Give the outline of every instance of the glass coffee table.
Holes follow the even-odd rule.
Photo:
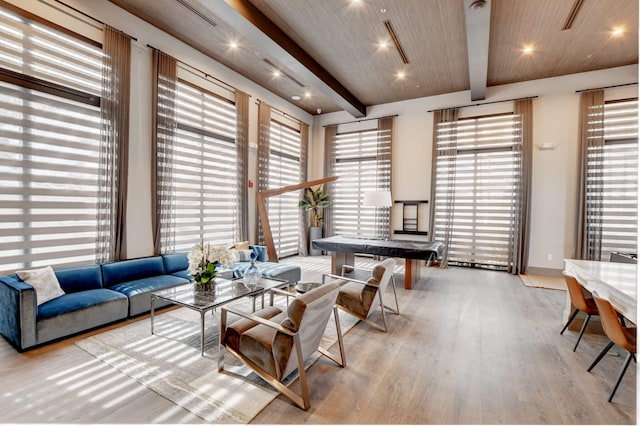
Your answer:
[[[154,334],[155,301],[159,299],[175,305],[183,306],[200,313],[201,341],[201,355],[204,356],[204,345],[205,315],[207,311],[212,311],[216,308],[245,297],[252,297],[254,311],[256,298],[261,296],[263,309],[264,307],[264,294],[271,288],[283,288],[289,285],[288,281],[279,279],[262,277],[258,286],[254,289],[248,288],[243,282],[242,278],[231,280],[216,277],[216,285],[214,290],[204,292],[197,290],[194,282],[151,293],[151,308],[150,312],[151,326],[151,334]],[[270,302],[273,303],[273,297]]]

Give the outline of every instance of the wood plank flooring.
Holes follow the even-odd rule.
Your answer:
[[[632,363],[612,403],[606,401],[623,361],[623,356],[608,356],[589,374],[586,369],[607,341],[604,335],[586,334],[577,351],[571,352],[578,332],[568,331],[559,336],[565,292],[525,287],[518,278],[505,273],[452,267],[447,269],[425,268],[420,282],[410,291],[397,285],[401,314],[387,316],[390,331],[385,334],[364,323],[357,324],[344,338],[348,365],[343,370],[323,358],[308,370],[312,407],[307,413],[280,396],[252,421],[256,424],[364,424],[388,423],[406,424],[636,424],[636,364]],[[168,401],[124,375],[113,370],[75,346],[74,342],[90,333],[22,353],[16,351],[0,337],[0,423],[203,423],[202,419]],[[144,315],[136,321],[148,321]],[[298,391],[298,382],[291,386]]]

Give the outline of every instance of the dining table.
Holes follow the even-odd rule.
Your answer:
[[[608,300],[615,309],[627,319],[637,325],[637,305],[638,271],[637,264],[612,262],[569,259],[565,259],[565,273],[576,278],[579,283],[587,290],[592,293],[596,293],[598,297]],[[573,310],[568,292],[567,293],[567,314]]]

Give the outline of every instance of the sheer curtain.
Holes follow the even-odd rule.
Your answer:
[[[580,125],[577,206],[577,217],[575,235],[575,248],[574,257],[578,259],[591,260],[600,260],[601,256],[602,234],[602,216],[603,202],[601,197],[603,182],[602,172],[604,145],[604,90],[596,90],[582,93],[580,100]],[[596,173],[589,174],[589,169],[596,170]],[[588,163],[592,164],[588,168]]]
[[[300,182],[306,182],[308,178],[307,168],[308,164],[308,140],[309,126],[305,123],[300,122],[301,141],[300,162]],[[299,233],[300,237],[299,242],[299,255],[304,256],[308,255],[308,240],[307,231],[309,228],[309,223],[307,211],[300,209],[300,214],[301,218],[300,222]],[[305,191],[300,191],[300,198],[301,200]]]
[[[391,191],[392,185],[391,177],[392,177],[391,169],[392,159],[392,147],[394,136],[394,118],[392,117],[378,119],[377,161],[379,165],[377,172],[378,174],[376,180],[377,190]],[[390,220],[392,207],[384,207],[380,208],[376,208],[376,217],[375,221],[376,225],[375,235],[385,238],[389,238],[391,231],[391,225]]]
[[[271,106],[261,101],[258,107],[258,162],[257,185],[257,191],[263,191],[268,189],[269,179],[269,159],[270,151],[269,147],[270,139],[271,113]],[[256,234],[258,239],[258,244],[264,244],[264,238],[261,221],[258,217],[257,224],[257,230]],[[268,209],[268,200],[265,200],[266,204]]]
[[[176,59],[158,50],[153,50],[152,110],[152,221],[154,248],[155,254],[173,251],[175,243],[175,234],[173,224],[175,213],[173,195],[173,174],[172,167],[177,125],[176,106],[177,65]]]
[[[532,129],[533,111],[532,98],[515,101],[515,113],[517,123],[515,127],[516,138],[520,142],[515,144],[515,149],[520,151],[520,155],[516,157],[516,167],[520,172],[516,178],[516,197],[513,204],[512,213],[513,233],[510,244],[510,253],[511,261],[507,270],[513,274],[524,274],[526,271],[529,249],[530,209],[531,197]]]
[[[238,160],[238,216],[237,228],[238,230],[237,241],[245,241],[249,239],[248,216],[248,165],[249,161],[248,156],[249,130],[249,100],[250,96],[244,92],[237,90],[235,92],[237,129],[236,134],[236,145]]]
[[[334,171],[334,161],[333,154],[335,150],[334,148],[337,132],[337,125],[325,127],[324,150],[324,176],[329,177],[333,175]],[[324,236],[326,237],[335,235],[335,230],[333,216],[333,207],[331,206],[323,210],[324,226]],[[330,195],[335,193],[335,182],[329,182],[324,185],[325,193]]]
[[[103,79],[101,98],[101,132],[99,189],[97,218],[98,218],[96,257],[98,262],[124,259],[126,255],[126,211],[128,163],[130,84],[131,42],[130,37],[105,24],[103,48]]]
[[[459,113],[458,108],[434,111],[433,133],[431,191],[429,238],[435,238],[436,219],[444,221],[444,233],[442,241],[444,245],[441,267],[446,267],[448,263],[448,253],[451,241],[455,202],[455,182],[457,147],[457,124]],[[440,207],[437,212],[444,216],[440,219],[436,218],[436,206]],[[438,198],[436,188],[443,188],[440,192],[442,199]]]

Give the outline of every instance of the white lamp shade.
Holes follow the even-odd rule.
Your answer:
[[[381,191],[372,191],[364,192],[363,199],[363,206],[386,207],[391,207],[392,205],[391,192],[383,190]]]

